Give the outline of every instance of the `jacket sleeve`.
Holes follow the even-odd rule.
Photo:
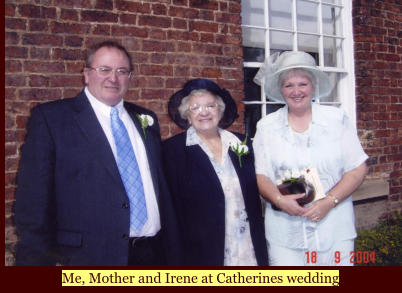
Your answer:
[[[48,123],[40,107],[37,107],[33,109],[28,126],[28,130],[25,142],[22,148],[20,167],[17,178],[17,184],[15,210],[15,218],[19,239],[17,247],[16,262],[17,265],[54,265],[56,262],[56,251],[54,250],[55,236],[55,220],[54,215],[55,211],[53,185],[54,180],[55,158],[55,149]]]

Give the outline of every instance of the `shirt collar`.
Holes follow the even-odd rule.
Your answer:
[[[92,95],[88,88],[89,87],[85,87],[84,91],[89,100],[90,104],[91,102],[92,107],[96,108],[101,114],[106,116],[110,116],[110,112],[112,107],[103,103],[96,98],[96,97]],[[122,98],[121,100],[118,104],[114,106],[118,111],[120,115],[125,111],[123,104],[124,104],[124,102]]]
[[[326,127],[324,126],[328,126],[327,120],[325,116],[322,111],[319,111],[319,105],[315,103],[312,103],[312,124],[320,125]],[[288,117],[288,105],[286,105],[280,110],[282,111],[280,117],[282,123],[278,124],[283,126],[279,126],[281,127],[287,127],[289,126]]]
[[[218,127],[218,131],[220,135],[223,149],[227,149],[231,143],[241,143],[241,142],[237,136],[230,132],[226,130],[219,128]],[[187,129],[186,142],[186,146],[198,145],[202,145],[203,143],[201,139],[197,134],[193,126],[191,126]]]

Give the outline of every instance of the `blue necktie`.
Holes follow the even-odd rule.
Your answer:
[[[147,213],[143,185],[138,165],[126,128],[118,115],[118,110],[112,106],[111,111],[111,127],[116,147],[117,155],[117,163],[120,175],[130,202],[130,227],[138,234],[147,220]]]

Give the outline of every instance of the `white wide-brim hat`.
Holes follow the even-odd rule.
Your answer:
[[[318,68],[314,59],[310,54],[300,51],[286,51],[279,55],[279,53],[275,53],[268,57],[254,78],[254,82],[260,85],[264,82],[264,89],[266,94],[270,100],[276,101],[281,103],[285,102],[281,92],[281,86],[279,82],[280,75],[286,71],[291,69],[300,68],[307,70],[313,75],[316,80],[312,83],[315,84],[314,94],[312,98],[317,99],[326,96],[330,93],[331,89],[329,78],[327,74],[319,69]]]

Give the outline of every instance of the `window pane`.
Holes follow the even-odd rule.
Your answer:
[[[265,48],[265,29],[260,29],[244,27],[242,28],[243,42],[243,46],[247,47],[264,48]]]
[[[329,95],[320,99],[320,102],[340,102],[338,95],[337,85],[339,81],[339,80],[343,74],[339,73],[332,72],[328,73],[327,71],[328,77],[329,75],[330,82],[332,89]]]
[[[341,36],[342,34],[341,27],[341,9],[339,8],[322,5],[323,27],[323,33],[329,35],[334,35]]]
[[[270,48],[273,50],[292,50],[292,48],[293,38],[291,33],[281,32],[275,31],[271,31],[270,38]]]
[[[241,3],[242,7],[242,11],[241,15],[242,19],[242,24],[245,25],[249,25],[265,27],[264,16],[264,1],[258,0],[242,0]]]
[[[243,45],[243,60],[246,62],[259,62],[263,63],[265,59],[265,49],[261,48],[244,47]]]
[[[334,67],[343,68],[342,55],[343,55],[342,48],[342,41],[343,40],[334,38],[324,37],[324,66],[327,67]]]
[[[274,0],[269,0],[269,7],[268,5],[269,11],[268,15],[269,19],[269,26],[273,28],[278,28],[287,30],[291,30],[292,28],[291,4],[291,0],[284,0],[280,1]]]
[[[325,2],[338,5],[342,5],[342,0],[325,0]]]
[[[299,34],[298,37],[298,49],[299,51],[314,52],[318,52],[318,43],[319,37],[317,36],[311,35]]]
[[[314,3],[303,1],[298,1],[297,4],[297,27],[298,31],[314,33],[318,33],[318,22],[317,11],[318,5]]]

